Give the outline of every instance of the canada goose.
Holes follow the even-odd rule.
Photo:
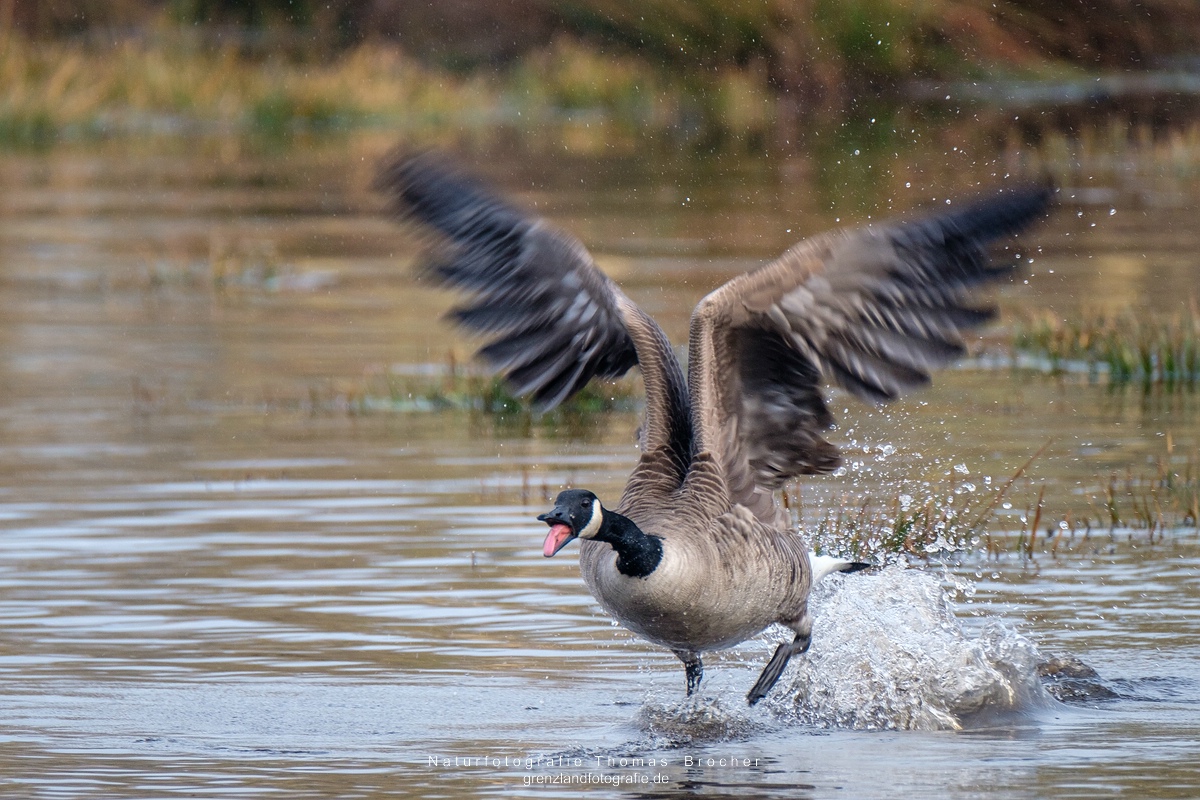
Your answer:
[[[794,640],[780,645],[747,696],[751,706],[768,693],[792,656],[808,649],[812,627],[806,604],[815,571],[806,548],[773,495],[794,476],[832,472],[840,463],[839,450],[821,435],[834,424],[820,385],[826,378],[868,402],[881,403],[929,382],[929,370],[964,353],[960,330],[989,320],[995,309],[970,304],[971,288],[1009,273],[1012,266],[990,266],[984,248],[992,239],[1017,232],[1046,211],[1052,192],[1047,186],[1002,190],[987,198],[916,222],[895,222],[824,234],[797,244],[773,262],[731,280],[702,299],[691,316],[687,377],[662,329],[597,268],[579,240],[510,205],[433,155],[394,156],[385,162],[377,182],[396,214],[434,229],[446,241],[427,269],[446,285],[471,293],[470,302],[450,312],[458,324],[492,339],[477,354],[540,409],[554,408],[595,377],[615,378],[638,364],[645,385],[646,407],[640,438],[641,455],[618,504],[610,510],[591,492],[576,488],[559,493],[553,509],[538,518],[550,525],[543,551],[548,558],[578,537],[582,577],[599,604],[631,631],[674,652],[685,666],[688,696],[700,687],[703,652],[731,647],[777,622],[795,631]],[[819,571],[855,568],[850,562],[821,561]]]

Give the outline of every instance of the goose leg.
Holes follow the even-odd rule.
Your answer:
[[[699,655],[695,653],[680,651],[674,651],[675,655],[684,663],[687,682],[687,696],[689,697],[697,692],[703,676],[703,667],[701,659]]]
[[[780,644],[753,687],[747,696],[749,705],[753,706],[766,695],[779,679],[792,656],[805,652],[809,647],[811,640],[811,635],[798,633],[793,641]]]

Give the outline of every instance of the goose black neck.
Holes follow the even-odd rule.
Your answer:
[[[660,537],[645,534],[633,521],[624,516],[605,509],[602,526],[593,539],[610,544],[618,556],[616,567],[621,574],[631,577],[644,578],[651,574],[658,566],[663,554],[662,541]]]

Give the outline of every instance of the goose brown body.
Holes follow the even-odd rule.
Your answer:
[[[491,339],[478,354],[541,409],[559,404],[595,377],[615,377],[638,365],[647,395],[639,461],[612,512],[586,490],[564,491],[544,519],[551,527],[544,553],[550,557],[573,538],[581,538],[580,570],[590,591],[604,608],[631,631],[674,652],[686,665],[689,695],[700,685],[702,652],[733,646],[777,622],[794,630],[795,640],[780,646],[749,695],[752,704],[770,689],[793,654],[806,650],[812,626],[806,606],[814,575],[807,547],[774,498],[775,491],[795,476],[832,472],[840,463],[839,451],[823,435],[835,422],[826,405],[822,383],[829,381],[869,402],[882,403],[929,382],[929,371],[964,352],[961,331],[991,318],[992,309],[974,304],[972,289],[1011,272],[1011,263],[992,266],[985,248],[993,239],[1017,232],[1046,211],[1053,192],[1047,187],[1029,186],[1000,191],[955,210],[919,220],[837,231],[802,242],[771,263],[729,281],[703,299],[692,314],[686,376],[663,330],[595,266],[582,243],[539,218],[521,211],[434,156],[399,156],[386,162],[378,182],[396,213],[438,232],[440,243],[426,269],[446,285],[469,293],[470,301],[450,313],[459,324]]]
[[[651,642],[681,653],[700,653],[730,647],[777,623],[808,632],[807,599],[812,579],[808,551],[801,537],[789,531],[766,526],[740,504],[713,518],[695,518],[687,506],[671,509],[665,504],[641,513],[637,506],[618,509],[648,534],[663,538],[663,559],[652,573],[642,578],[623,575],[616,567],[617,553],[604,542],[582,541],[580,565],[585,583],[604,609],[629,629]]]

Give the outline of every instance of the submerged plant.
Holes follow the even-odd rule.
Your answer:
[[[1155,458],[1153,470],[1146,472],[1136,472],[1130,467],[1123,474],[1112,472],[1098,490],[1092,492],[1092,505],[1099,510],[1098,517],[1111,533],[1120,527],[1147,530],[1152,536],[1169,528],[1190,527],[1200,529],[1200,452],[1191,452],[1181,457],[1176,453],[1172,435],[1166,437],[1166,451]]]
[[[641,402],[640,386],[631,378],[605,382],[593,381],[567,401],[549,412],[539,413],[527,399],[513,394],[502,378],[461,367],[454,355],[449,355],[444,369],[403,374],[393,370],[374,371],[350,388],[328,394],[317,392],[310,397],[314,411],[346,411],[357,414],[394,412],[465,411],[509,430],[528,431],[535,425],[547,430],[560,430],[570,436],[580,436],[598,427],[596,416],[617,412],[632,412],[639,409]]]

